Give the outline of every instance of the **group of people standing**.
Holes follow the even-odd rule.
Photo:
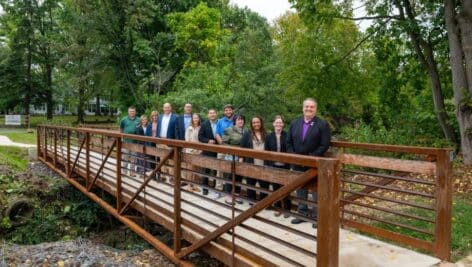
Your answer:
[[[291,122],[287,132],[283,129],[285,125],[282,116],[275,116],[272,123],[273,129],[269,134],[265,129],[263,118],[259,116],[255,116],[250,119],[248,128],[245,127],[246,119],[242,114],[234,114],[233,106],[228,104],[223,107],[224,116],[218,119],[216,109],[210,108],[207,115],[207,120],[203,121],[198,113],[193,113],[192,107],[190,103],[185,104],[183,115],[177,116],[172,111],[172,105],[168,103],[163,104],[163,113],[159,115],[157,111],[152,111],[149,123],[147,116],[143,114],[138,120],[134,106],[128,109],[128,116],[122,119],[120,123],[121,133],[136,134],[153,137],[175,139],[212,144],[234,146],[263,151],[283,152],[315,156],[323,156],[330,146],[331,138],[331,131],[328,123],[316,116],[317,108],[317,101],[312,98],[306,98],[303,103],[303,115]],[[199,151],[192,149],[188,149],[184,152],[228,160],[235,160],[262,166],[263,165],[284,169],[290,169],[298,171],[306,171],[307,167],[286,164],[281,162],[249,158],[234,158],[230,155],[220,154],[209,151]],[[255,201],[263,199],[268,194],[261,192],[257,193],[253,188],[258,184],[262,191],[268,191],[271,185],[274,191],[281,187],[281,185],[246,177],[245,179],[247,184],[246,197],[251,205]],[[202,194],[216,199],[222,196],[215,190],[210,190],[218,183],[208,177],[220,175],[209,169],[202,170],[207,176],[198,177],[201,187]],[[280,208],[274,214],[279,217],[283,212],[285,217],[289,217],[289,213],[280,211],[291,211],[291,198],[287,198],[275,205]],[[227,193],[225,201],[228,205],[232,203],[231,190],[232,192],[231,174],[223,174],[227,181],[223,186],[223,191]],[[299,201],[297,207],[298,213],[309,217],[309,210],[307,204]],[[296,193],[299,199],[308,199],[308,191],[301,187]],[[131,159],[124,160],[122,166],[125,172],[134,168]],[[141,161],[138,165],[138,172],[143,172],[151,166],[144,166]],[[235,195],[240,196],[241,187],[236,185],[234,189]],[[290,221],[294,224],[302,223],[303,219],[296,218]],[[242,183],[243,177],[236,175],[235,179],[237,183]],[[316,222],[317,216],[317,210],[314,206],[312,214]],[[132,156],[132,152],[123,150],[123,155]],[[238,197],[234,201],[239,204],[243,203],[242,199]],[[315,202],[317,197],[316,192],[312,193]],[[132,143],[132,140],[125,139],[122,141]],[[201,189],[193,187],[196,192]]]

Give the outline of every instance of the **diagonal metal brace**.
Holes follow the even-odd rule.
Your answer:
[[[150,181],[161,168],[170,157],[174,154],[174,150],[170,150],[160,161],[159,163],[149,176],[146,178],[144,182],[136,192],[127,204],[123,207],[119,213],[120,215],[124,213],[130,205],[136,198]]]
[[[78,151],[77,155],[71,168],[69,171],[68,176],[70,177],[73,171],[74,170],[79,158],[80,158],[80,154],[82,150],[86,140],[86,139],[85,137],[82,141],[82,142]]]
[[[114,148],[117,142],[117,140],[115,139],[107,153],[106,156],[103,161],[95,176],[93,180],[87,189],[89,192],[94,185],[100,173],[103,169]]]
[[[175,255],[179,258],[182,258],[197,250],[231,229],[236,226],[240,224],[246,220],[252,217],[259,212],[274,203],[283,199],[293,191],[298,188],[306,184],[311,180],[317,175],[317,169],[310,169],[303,173],[295,179],[290,183],[285,185],[260,201],[256,203],[253,207],[243,212],[233,219],[229,221],[225,224],[197,242],[188,247],[185,248]]]

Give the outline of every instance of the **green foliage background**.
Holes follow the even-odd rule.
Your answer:
[[[0,110],[20,112],[26,103],[60,103],[73,109],[79,122],[85,121],[83,110],[87,102],[94,97],[110,100],[112,106],[124,111],[128,105],[136,105],[139,113],[161,110],[162,103],[171,102],[178,114],[185,103],[192,102],[196,111],[204,115],[209,108],[221,109],[224,104],[231,103],[246,116],[263,115],[269,127],[274,114],[282,114],[288,122],[301,114],[301,103],[305,97],[315,97],[319,103],[319,115],[328,120],[339,138],[405,144],[442,146],[449,145],[444,139],[436,118],[428,80],[402,30],[402,24],[375,24],[362,33],[354,21],[334,18],[352,15],[353,7],[349,1],[317,1],[316,5],[305,1],[292,1],[297,12],[288,12],[272,22],[245,8],[239,8],[224,0],[141,1],[95,0],[0,0],[0,4],[5,11],[0,17]],[[447,60],[447,45],[444,39],[436,38],[436,52],[445,89],[451,82]],[[366,8],[371,12],[387,12],[388,5],[370,3]],[[444,91],[449,116],[454,117],[454,108],[450,91]],[[433,15],[440,11],[437,5],[425,5],[424,14]],[[431,27],[443,27],[440,20],[427,17],[431,22]],[[456,122],[451,119],[451,123],[457,132]]]

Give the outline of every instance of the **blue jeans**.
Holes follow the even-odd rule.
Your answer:
[[[308,200],[308,190],[304,188],[301,188],[296,191],[296,194],[298,198]],[[299,203],[298,206],[298,212],[303,215],[308,216],[309,216],[309,212],[307,204],[301,203]],[[313,217],[316,221],[317,219],[317,207],[313,207]],[[313,197],[313,201],[317,202],[317,193],[315,192],[312,193]]]

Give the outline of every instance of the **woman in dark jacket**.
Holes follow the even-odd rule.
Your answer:
[[[273,125],[274,131],[267,135],[265,142],[265,150],[269,151],[282,152],[287,152],[287,133],[283,130],[284,124],[283,118],[277,114],[274,119]],[[269,161],[265,161],[265,165],[270,166],[276,168],[288,169],[290,168],[289,164],[284,163],[280,162]],[[290,211],[291,207],[291,202],[289,197],[285,197],[282,201],[276,203],[276,207],[282,208]],[[272,183],[273,190],[275,191],[282,186],[279,184]],[[277,217],[281,215],[281,211],[275,211],[274,214]],[[285,219],[290,216],[289,214],[284,214]]]
[[[142,153],[138,152],[137,155],[137,171],[139,175],[144,175],[146,171],[146,168],[150,169],[150,159],[147,155],[146,153]],[[138,135],[145,136],[150,136],[149,131],[151,130],[148,124],[148,119],[146,115],[142,115],[140,118],[140,123],[136,130],[136,134]],[[139,141],[138,143],[145,146],[150,146],[150,143],[142,141]]]
[[[255,115],[251,120],[250,126],[251,130],[243,135],[241,140],[240,147],[253,149],[258,150],[264,150],[265,146],[266,130],[265,132],[263,121],[261,117]],[[260,187],[268,190],[270,183],[266,181],[250,178],[246,177],[246,183],[251,186],[255,186],[256,182],[259,182]],[[252,163],[256,165],[262,166],[264,165],[264,161],[260,159],[247,158],[243,158],[239,160],[248,163]],[[256,201],[256,191],[252,189],[247,189],[247,197],[251,200]],[[267,194],[261,192],[259,200],[263,199]]]

